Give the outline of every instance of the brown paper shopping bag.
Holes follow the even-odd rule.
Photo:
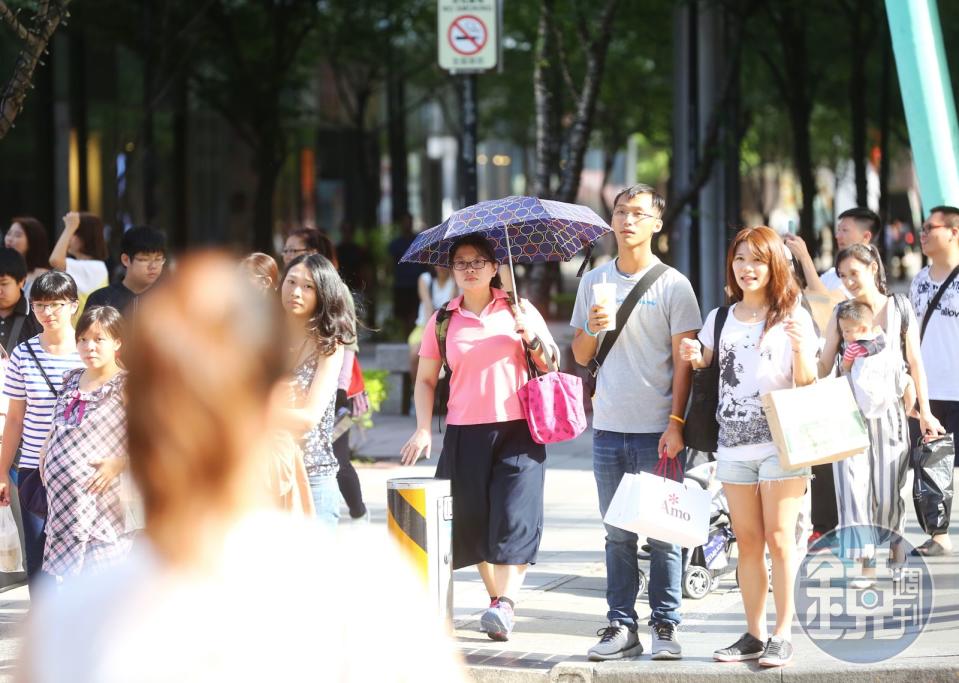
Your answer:
[[[774,391],[762,397],[763,405],[773,438],[779,452],[780,463],[787,470],[838,461],[864,451],[870,446],[865,421],[854,398],[851,386],[846,378],[835,377],[818,381],[808,386]]]

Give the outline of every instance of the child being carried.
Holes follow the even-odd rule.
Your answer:
[[[890,404],[901,397],[908,412],[915,405],[916,395],[912,381],[905,369],[903,361],[899,354],[885,353],[887,343],[882,329],[874,323],[875,313],[869,305],[857,300],[847,300],[839,304],[836,310],[837,320],[845,347],[841,362],[841,373],[850,376],[856,398],[866,418],[877,417],[888,408]]]

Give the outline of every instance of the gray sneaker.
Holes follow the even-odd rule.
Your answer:
[[[793,656],[793,649],[790,642],[779,637],[770,637],[767,642],[764,651],[760,657],[758,662],[760,666],[767,667],[780,667],[788,665],[791,661]]]
[[[651,627],[651,636],[652,640],[651,651],[651,659],[656,660],[677,660],[682,658],[682,650],[681,646],[676,638],[676,625],[668,621],[656,622]]]
[[[600,629],[597,633],[600,638],[599,642],[588,650],[588,660],[595,661],[613,660],[642,655],[643,649],[636,632],[631,630],[617,620],[613,620],[608,627]]]

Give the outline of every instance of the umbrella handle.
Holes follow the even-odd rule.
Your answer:
[[[510,242],[509,233],[509,225],[507,225],[504,230],[508,263],[513,291],[512,292],[514,305],[518,305],[520,297],[519,296],[518,287],[513,266]]]

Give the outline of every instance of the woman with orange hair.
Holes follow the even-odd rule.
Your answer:
[[[262,464],[272,448],[272,436],[289,398],[286,339],[279,309],[257,294],[229,258],[204,254],[184,259],[178,272],[151,292],[137,315],[124,357],[128,370],[128,425],[131,472],[145,500],[146,529],[124,564],[95,575],[82,575],[55,594],[41,591],[31,606],[18,680],[33,682],[210,681],[327,680],[345,683],[464,680],[451,642],[441,635],[440,621],[426,609],[409,609],[429,602],[424,590],[393,546],[359,528],[338,537],[315,522],[276,511],[262,482]],[[380,639],[373,657],[365,633],[371,614],[377,614],[377,626],[396,636]],[[251,600],[251,591],[269,575],[268,598]]]
[[[748,629],[736,643],[713,653],[717,661],[740,661],[757,658],[762,666],[783,666],[792,659],[791,626],[795,610],[793,587],[796,564],[795,529],[810,473],[809,469],[786,470],[781,467],[760,397],[770,391],[809,384],[816,380],[817,338],[809,314],[803,309],[781,238],[771,229],[765,226],[740,230],[733,241],[727,254],[727,284],[732,306],[710,312],[697,340],[684,340],[681,355],[697,369],[709,365],[716,353],[720,370],[718,420],[717,478],[724,484],[739,552],[739,577]],[[768,582],[765,558],[767,547],[772,561],[772,580],[777,619],[772,637],[766,638],[766,601]],[[727,316],[714,340],[715,321],[720,310]]]

